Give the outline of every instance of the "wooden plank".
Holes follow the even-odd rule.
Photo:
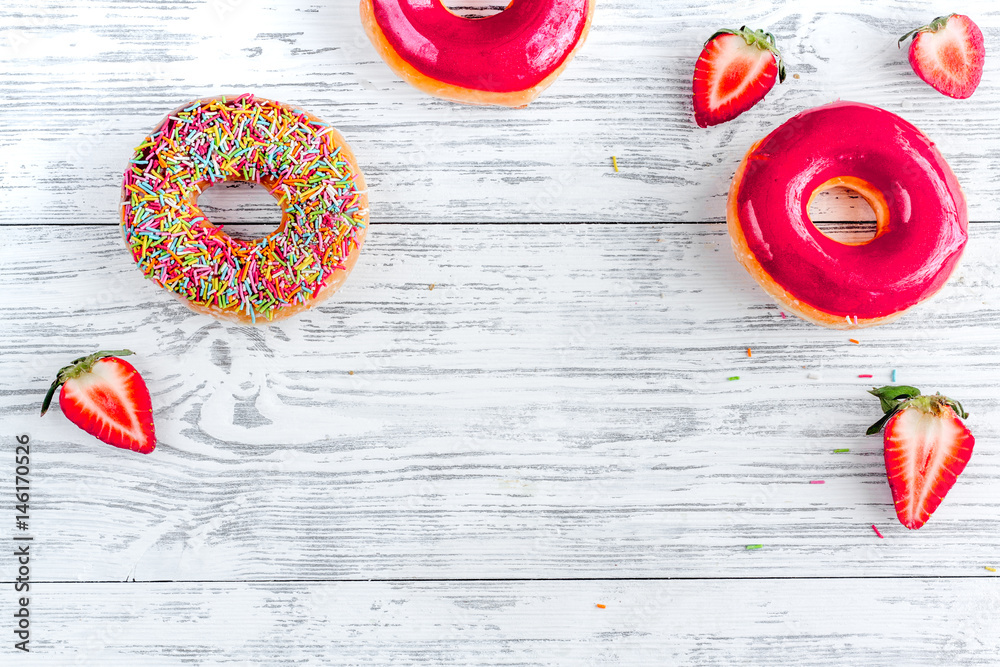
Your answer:
[[[0,435],[30,434],[36,444],[33,529],[46,555],[37,568],[45,580],[578,576],[940,575],[978,573],[997,557],[1000,459],[989,443],[1000,434],[996,386],[1000,293],[992,249],[1000,240],[1000,224],[974,224],[966,260],[942,294],[896,323],[856,334],[821,329],[781,315],[733,259],[723,225],[515,225],[375,226],[355,273],[341,292],[316,311],[278,324],[253,329],[200,317],[140,276],[113,227],[6,227],[0,230],[0,279],[7,289],[0,307]],[[888,381],[895,367],[899,380],[962,399],[980,444],[967,471],[927,527],[910,533],[896,523],[882,467],[880,439],[861,435],[879,411],[864,389]],[[153,393],[160,446],[150,458],[122,453],[94,442],[56,413],[37,419],[38,405],[55,369],[81,352],[130,347]]]
[[[292,664],[423,664],[532,665],[573,664],[645,665],[796,665],[861,664],[875,666],[938,664],[960,666],[993,664],[1000,650],[1000,588],[994,579],[955,579],[744,581],[423,582],[143,584],[38,584],[33,590],[31,656],[20,656],[18,664],[59,665]]]
[[[0,114],[0,224],[115,223],[121,173],[135,146],[169,110],[193,98],[247,91],[300,105],[337,125],[355,148],[370,183],[374,222],[679,222],[723,220],[727,186],[740,157],[754,141],[800,110],[842,98],[880,105],[919,125],[938,145],[964,184],[973,220],[996,222],[1000,199],[996,176],[1000,169],[995,113],[1000,93],[992,68],[971,100],[951,100],[930,89],[912,73],[896,38],[938,14],[940,8],[907,0],[844,0],[833,10],[820,0],[756,3],[734,17],[731,3],[712,0],[599,1],[590,39],[559,81],[527,110],[464,107],[429,98],[398,80],[376,55],[360,27],[356,0],[267,2],[263,0],[170,1],[151,3],[74,0],[44,7],[21,0],[0,7],[0,79],[0,95],[8,102]],[[792,78],[739,120],[705,131],[694,126],[689,93],[693,64],[704,40],[717,28],[741,22],[773,30],[783,48]],[[968,0],[961,10],[973,15],[991,41],[1000,36],[1000,8],[990,0]],[[620,172],[612,170],[611,155],[617,156]],[[834,201],[820,205],[839,212]]]

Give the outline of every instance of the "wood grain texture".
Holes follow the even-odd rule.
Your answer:
[[[374,222],[689,222],[722,220],[728,183],[740,158],[752,143],[798,111],[840,98],[875,104],[900,114],[923,129],[938,145],[962,181],[974,221],[997,221],[1000,148],[996,139],[997,59],[988,59],[982,84],[971,100],[951,100],[930,89],[912,73],[896,38],[942,12],[935,3],[904,0],[844,0],[834,8],[818,0],[751,3],[736,16],[731,2],[712,0],[599,1],[590,38],[558,82],[525,110],[464,107],[430,98],[404,84],[379,60],[360,27],[356,0],[226,0],[143,2],[70,0],[57,3],[9,2],[0,11],[0,81],[0,187],[8,203],[0,207],[0,224],[115,223],[121,175],[133,149],[168,111],[193,98],[248,91],[298,105],[336,124],[355,149],[370,184]],[[762,103],[734,122],[703,131],[695,126],[689,97],[693,65],[704,40],[720,27],[743,22],[775,32],[792,76]],[[991,0],[970,0],[961,7],[983,28],[989,52],[1000,51],[1000,8]],[[621,172],[612,171],[611,156],[617,156]]]
[[[808,580],[785,582],[779,592],[771,581],[537,582],[217,583],[194,587],[188,584],[39,584],[35,590],[35,652],[15,664],[60,666],[273,665],[395,665],[428,664],[548,665],[593,664],[630,666],[831,665],[886,666],[939,664],[953,666],[994,665],[1000,650],[1000,581],[907,579],[866,581]]]
[[[782,316],[733,259],[723,225],[377,226],[347,287],[313,313],[263,328],[232,326],[198,315],[140,276],[113,227],[3,228],[3,283],[10,286],[0,311],[0,433],[29,433],[37,443],[38,511],[35,523],[47,555],[38,567],[46,580],[629,576],[895,575],[982,574],[997,556],[1000,461],[992,444],[1000,431],[995,389],[1000,303],[992,246],[1000,240],[1000,224],[976,224],[964,263],[943,294],[891,325],[855,334],[825,330]],[[960,398],[979,442],[972,464],[927,527],[910,533],[895,522],[878,439],[861,435],[879,411],[864,389],[888,381],[894,367],[900,381]],[[37,409],[52,372],[67,360],[92,349],[130,347],[155,399],[159,447],[148,459],[103,447],[54,413],[38,420]]]
[[[599,0],[592,34],[564,75],[527,110],[471,108],[431,99],[405,85],[379,60],[358,23],[357,0],[70,0],[32,3],[15,0],[0,7],[0,431],[0,455],[11,462],[17,434],[32,437],[32,655],[0,648],[0,663],[55,665],[597,664],[993,665],[1000,653],[998,567],[1000,286],[993,249],[1000,240],[997,58],[989,57],[981,89],[968,101],[945,99],[914,77],[895,39],[945,10],[960,9],[983,27],[989,53],[1000,52],[1000,6],[988,0],[966,0],[961,9],[905,0],[781,1],[735,4],[718,0]],[[300,105],[337,125],[356,150],[371,187],[373,231],[356,270],[341,292],[312,313],[272,326],[244,328],[197,315],[146,280],[132,264],[117,231],[120,176],[132,150],[167,111],[193,98],[246,91]],[[840,98],[880,105],[919,125],[938,145],[963,183],[974,224],[965,262],[939,297],[888,326],[851,336],[785,318],[735,262],[721,221],[731,173],[750,144],[802,109]],[[965,473],[926,527],[912,533],[896,523],[883,470],[881,440],[860,435],[879,411],[864,389],[888,382],[894,368],[899,381],[951,394],[965,403],[978,447]],[[102,446],[54,412],[39,419],[39,403],[56,369],[82,352],[129,347],[153,394],[159,446],[148,458]],[[690,76],[701,44],[716,28],[744,23],[775,32],[793,77],[735,122],[700,131],[690,108]],[[259,188],[228,184],[205,193],[200,203],[235,236],[256,237],[278,221],[276,206]],[[817,198],[815,220],[870,220],[859,199],[839,190]],[[13,552],[2,550],[0,618],[13,619]],[[495,11],[506,0],[446,0],[459,12]],[[856,224],[832,232],[859,238]]]

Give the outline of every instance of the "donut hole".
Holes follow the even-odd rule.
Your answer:
[[[508,4],[499,0],[442,0],[442,5],[449,11],[458,16],[471,19],[484,18],[498,14],[507,8]]]
[[[877,236],[879,231],[878,216],[867,196],[852,187],[844,185],[823,185],[813,194],[808,205],[808,215],[810,220],[817,229],[826,236],[845,245],[861,245],[869,242]]]
[[[282,212],[275,197],[260,183],[237,181],[225,181],[214,185],[201,193],[196,202],[198,206],[212,224],[223,229],[231,237],[238,240],[251,241],[265,237],[277,230],[282,222]]]

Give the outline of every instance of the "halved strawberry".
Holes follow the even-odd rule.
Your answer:
[[[969,17],[957,14],[935,18],[931,23],[911,31],[899,39],[899,44],[913,36],[909,51],[909,61],[914,72],[922,79],[938,91],[953,98],[964,99],[971,96],[981,81],[984,67],[985,52],[983,35],[980,29]]]
[[[62,385],[59,401],[62,411],[73,423],[102,441],[114,446],[147,454],[153,451],[156,443],[149,392],[141,377],[133,366],[118,357],[134,354],[128,350],[98,352],[75,360],[69,365],[61,369],[48,391],[43,402],[41,414],[45,414],[58,387]]]
[[[759,102],[773,87],[776,80],[783,82],[785,78],[785,68],[773,35],[760,30],[753,31],[744,26],[737,30],[724,29],[717,32],[706,42],[695,68],[693,83],[693,92],[695,119],[700,127],[716,125],[733,119]]]
[[[964,469],[972,454],[975,439],[962,421],[969,416],[958,402],[938,394],[931,396],[921,395],[920,390],[909,386],[887,386],[869,391],[879,399],[886,415],[866,431],[869,435],[877,433],[884,427],[884,456],[887,474],[898,518],[903,525],[910,529],[919,529],[937,508]]]

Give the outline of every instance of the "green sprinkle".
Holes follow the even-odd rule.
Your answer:
[[[835,453],[846,453],[850,451],[850,449],[848,448],[842,448],[840,449],[836,449],[832,451]]]
[[[735,381],[740,379],[740,376],[733,376],[728,378],[728,381]]]
[[[764,545],[760,544],[752,544],[754,545],[749,545],[745,546],[746,550],[755,550],[762,549]]]

